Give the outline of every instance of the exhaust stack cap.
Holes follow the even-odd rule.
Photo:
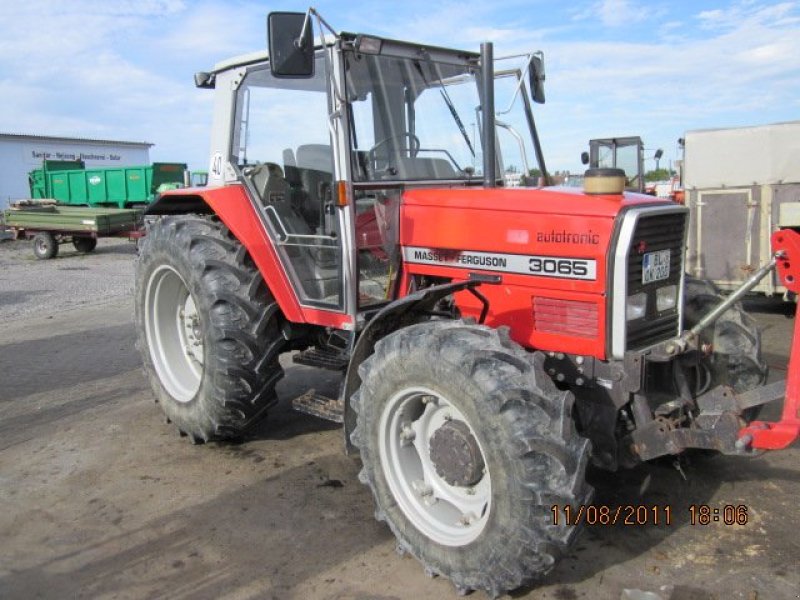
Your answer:
[[[626,179],[625,170],[614,168],[593,168],[585,171],[584,178],[584,192],[593,195],[607,195],[622,194],[625,188]]]

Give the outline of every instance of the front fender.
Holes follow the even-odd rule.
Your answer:
[[[350,440],[350,435],[356,424],[356,415],[351,406],[350,399],[362,383],[358,371],[360,364],[373,353],[375,345],[381,338],[399,329],[428,319],[433,308],[438,301],[458,291],[469,290],[480,298],[484,298],[474,288],[482,283],[495,283],[492,281],[481,278],[427,287],[395,301],[383,308],[366,324],[353,349],[341,391],[340,401],[344,408],[344,424],[345,446],[347,454],[355,454],[357,450]]]

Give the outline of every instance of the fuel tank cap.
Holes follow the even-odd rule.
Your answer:
[[[584,178],[584,192],[587,194],[597,195],[604,194],[622,194],[624,190],[626,181],[625,171],[617,168],[593,168],[585,171]]]

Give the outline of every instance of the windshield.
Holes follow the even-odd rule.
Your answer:
[[[638,139],[636,141],[626,142],[621,142],[617,140],[601,141],[597,141],[597,167],[604,168],[617,168],[625,171],[626,177],[626,188],[638,188],[640,184],[639,177],[639,153],[640,143]]]
[[[478,67],[474,66],[447,64],[424,58],[404,58],[374,55],[348,54],[346,58],[347,78],[347,98],[353,115],[351,137],[355,180],[360,181],[466,179],[482,173],[482,163],[479,119]]]

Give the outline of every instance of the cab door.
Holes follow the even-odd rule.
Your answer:
[[[273,75],[267,62],[248,67],[237,91],[235,121],[231,161],[266,220],[271,238],[278,250],[281,261],[302,306],[340,313],[346,310],[343,270],[343,212],[336,209],[336,167],[334,157],[335,140],[330,122],[332,99],[326,61],[320,49],[316,54],[314,76],[307,78],[280,78]]]

